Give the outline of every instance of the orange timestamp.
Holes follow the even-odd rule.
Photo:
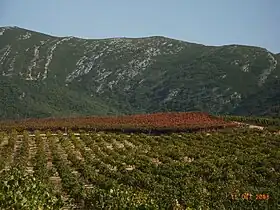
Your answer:
[[[231,199],[234,200],[236,200],[240,198],[244,200],[269,200],[269,195],[267,194],[257,194],[254,196],[250,193],[246,192],[240,195],[236,194],[237,193],[232,193],[231,195]]]

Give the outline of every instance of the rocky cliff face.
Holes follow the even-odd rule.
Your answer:
[[[55,37],[15,27],[2,27],[0,31],[0,84],[3,90],[0,94],[0,118],[40,117],[80,115],[137,113],[163,111],[207,111],[215,114],[236,113],[262,115],[278,115],[277,112],[266,111],[272,106],[276,107],[280,104],[279,97],[279,89],[275,88],[280,77],[280,56],[258,47],[232,45],[217,47],[207,46],[175,40],[164,37],[128,38],[118,38],[94,40],[89,40],[72,37]],[[273,99],[262,98],[262,104],[256,104],[256,97],[265,97],[267,91]],[[251,106],[254,113],[246,111]]]

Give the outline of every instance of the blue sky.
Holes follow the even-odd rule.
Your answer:
[[[0,0],[0,26],[16,26],[60,36],[76,36],[86,38],[127,37],[140,37],[154,35],[160,35],[172,38],[209,45],[238,44],[252,45],[264,47],[275,53],[280,52],[280,0],[165,0],[142,0],[140,1],[132,0],[21,0]]]

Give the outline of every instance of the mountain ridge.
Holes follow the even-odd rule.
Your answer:
[[[245,115],[252,113],[242,111],[242,103],[246,107],[251,104],[250,97],[256,97],[259,92],[263,94],[268,90],[273,90],[273,95],[278,100],[278,90],[274,87],[280,77],[280,56],[260,47],[239,45],[209,46],[182,41],[160,36],[137,38],[82,39],[74,37],[57,37],[16,27],[11,28],[0,28],[0,83],[5,90],[0,97],[2,103],[0,114],[1,118],[49,117],[58,116],[87,115],[98,114],[102,115],[140,113],[163,111],[205,111],[215,114],[230,114],[241,113]],[[278,115],[277,111],[270,113],[265,112],[270,106],[277,107],[279,101],[268,100],[268,102],[262,102],[261,109],[252,114],[259,115]]]
[[[192,42],[185,40],[175,38],[167,37],[169,36],[159,35],[142,36],[136,37],[129,37],[123,36],[115,37],[95,38],[84,37],[78,36],[68,35],[70,36],[65,36],[53,35],[49,34],[46,32],[41,32],[30,29],[20,27],[16,26],[0,26],[0,30],[7,29],[17,29],[25,31],[28,31],[32,33],[38,33],[47,36],[55,38],[71,38],[85,40],[102,40],[121,39],[137,39],[156,38],[163,38],[177,41],[182,42],[193,44],[201,45],[207,47],[207,46],[212,47],[238,46],[251,47],[259,48],[265,50],[266,50],[275,55],[280,56],[280,52],[274,53],[268,50],[267,48],[259,46],[242,44],[236,44],[232,43],[219,45],[213,45],[200,43],[196,42]]]

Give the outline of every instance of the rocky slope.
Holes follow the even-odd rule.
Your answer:
[[[230,114],[279,115],[279,101],[280,56],[258,47],[234,45],[230,45],[218,47],[207,46],[175,40],[164,37],[128,38],[120,38],[89,40],[72,37],[55,37],[15,27],[1,27],[0,32],[0,84],[3,91],[0,92],[0,118],[16,118],[85,115],[98,114],[102,115],[167,111],[205,111],[215,114]]]

